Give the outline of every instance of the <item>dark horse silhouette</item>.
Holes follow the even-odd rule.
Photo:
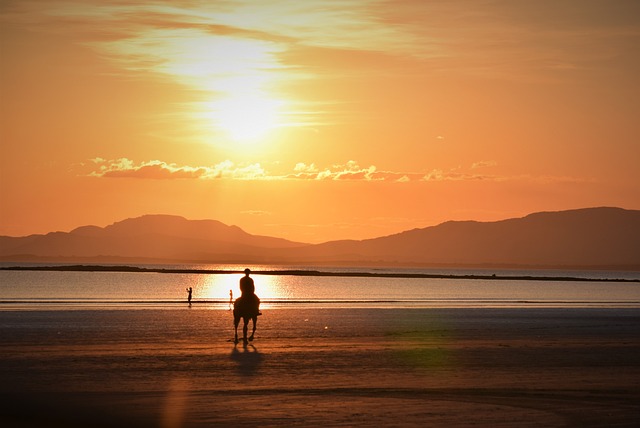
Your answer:
[[[243,320],[243,341],[245,344],[249,341],[253,341],[255,332],[256,331],[257,317],[261,314],[259,310],[260,299],[254,294],[246,294],[235,300],[233,312],[234,318],[234,326],[235,336],[234,341],[237,345],[239,341],[238,336],[238,328],[241,317]],[[249,318],[252,320],[252,334],[247,338]]]

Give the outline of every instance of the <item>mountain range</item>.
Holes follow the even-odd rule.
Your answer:
[[[10,262],[172,263],[321,264],[364,266],[382,265],[421,266],[579,268],[640,270],[640,211],[608,207],[600,207],[554,212],[539,212],[524,217],[491,222],[463,221],[450,221],[437,225],[372,239],[332,241],[320,244],[301,243],[274,237],[252,235],[235,226],[230,226],[214,220],[188,220],[182,217],[167,215],[147,215],[121,221],[105,227],[85,226],[69,231],[19,237],[0,236],[0,261]]]

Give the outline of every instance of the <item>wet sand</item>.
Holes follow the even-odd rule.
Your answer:
[[[0,310],[0,425],[9,427],[90,426],[194,427],[251,425],[270,426],[558,426],[636,426],[640,416],[640,309],[568,308],[359,309],[294,307],[263,310],[255,341],[247,345],[232,343],[231,313],[194,305],[170,309]]]

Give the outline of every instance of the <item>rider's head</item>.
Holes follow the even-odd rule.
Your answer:
[[[244,271],[244,273],[248,276],[250,273],[250,269],[248,268],[247,267]]]

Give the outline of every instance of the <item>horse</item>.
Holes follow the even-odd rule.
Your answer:
[[[262,314],[259,310],[260,299],[254,294],[250,295],[244,295],[235,300],[233,312],[234,320],[234,331],[235,335],[234,340],[236,344],[239,342],[238,335],[238,327],[241,317],[243,320],[243,341],[245,344],[249,341],[253,341],[256,329],[257,317]],[[252,320],[252,334],[247,338],[249,318]]]

